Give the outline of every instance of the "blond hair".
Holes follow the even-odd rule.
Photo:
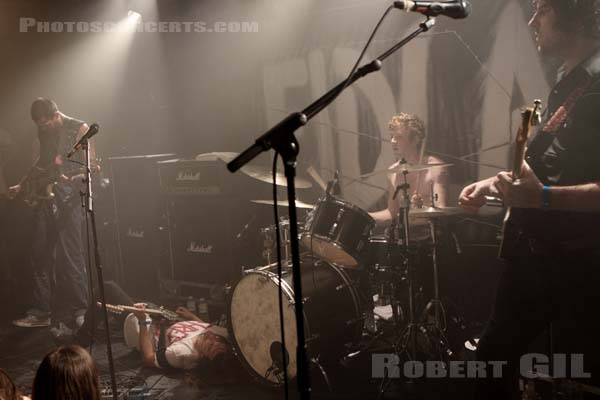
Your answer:
[[[389,130],[393,130],[402,127],[407,128],[411,133],[411,139],[417,137],[419,142],[422,142],[425,137],[425,124],[417,115],[413,114],[404,113],[400,113],[400,114],[393,116],[388,125]]]

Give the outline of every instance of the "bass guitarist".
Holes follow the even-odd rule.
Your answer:
[[[88,283],[82,236],[82,225],[84,214],[77,186],[73,180],[81,180],[81,177],[66,178],[82,168],[83,156],[82,151],[69,161],[65,156],[89,128],[86,123],[68,116],[60,112],[55,102],[45,98],[38,98],[31,104],[31,117],[38,129],[39,149],[39,157],[26,176],[16,185],[9,188],[9,195],[13,197],[24,191],[33,192],[34,199],[31,204],[35,204],[31,259],[33,275],[33,292],[30,298],[30,306],[24,317],[13,321],[14,325],[25,328],[51,326],[51,316],[57,331],[66,327],[73,329],[81,325],[88,306]],[[95,160],[93,148],[90,148],[91,158]]]
[[[552,323],[554,353],[583,353],[586,372],[592,371],[591,379],[598,383],[600,319],[596,317],[600,299],[600,176],[600,30],[600,2],[596,0],[534,0],[534,14],[529,23],[534,31],[539,53],[562,60],[557,82],[549,95],[544,121],[528,146],[519,179],[513,179],[513,173],[505,172],[465,187],[459,197],[459,205],[470,210],[478,210],[485,202],[485,196],[498,196],[516,213],[519,230],[514,245],[508,252],[508,264],[499,282],[495,306],[477,350],[478,359],[508,361],[501,378],[479,381],[476,399],[505,399],[509,397],[511,379],[519,364],[519,358],[536,338]]]

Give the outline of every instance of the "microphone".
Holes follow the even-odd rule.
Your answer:
[[[435,17],[439,15],[443,15],[451,18],[458,19],[466,18],[471,12],[471,3],[465,0],[458,0],[447,2],[414,1],[403,0],[403,1],[394,1],[394,7],[409,12],[418,12],[429,17]]]
[[[95,123],[90,126],[88,130],[73,147],[69,152],[66,157],[69,158],[73,156],[73,154],[77,152],[83,145],[85,143],[95,135],[98,133],[99,129],[99,124]]]

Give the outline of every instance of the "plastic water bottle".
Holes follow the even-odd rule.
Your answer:
[[[189,296],[186,303],[186,308],[193,313],[197,315],[198,315],[198,312],[195,300],[194,299],[192,296]]]
[[[209,322],[208,304],[205,298],[200,298],[197,305],[198,306],[197,315],[205,322]]]

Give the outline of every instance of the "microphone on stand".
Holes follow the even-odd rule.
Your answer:
[[[429,17],[435,17],[439,15],[443,15],[451,18],[458,19],[466,18],[471,12],[471,4],[465,0],[459,0],[447,2],[415,1],[405,0],[394,1],[394,7],[409,12],[418,12]]]
[[[99,132],[99,126],[96,122],[90,126],[88,130],[73,147],[69,152],[66,157],[69,158],[73,156],[83,145],[86,142]]]

